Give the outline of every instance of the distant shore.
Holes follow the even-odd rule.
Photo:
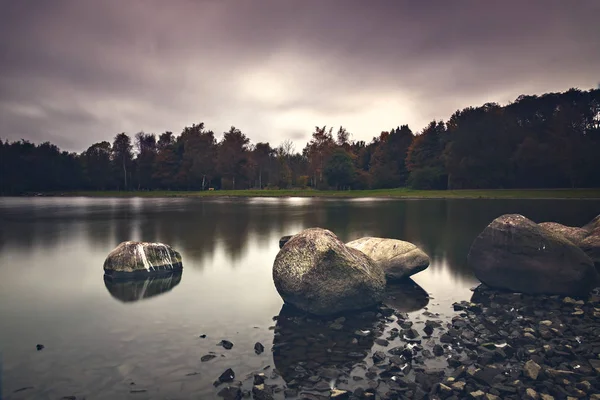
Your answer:
[[[154,198],[177,197],[305,197],[332,198],[393,198],[416,199],[600,199],[600,188],[592,189],[504,189],[482,190],[471,189],[463,190],[413,190],[402,188],[400,189],[361,190],[337,191],[303,190],[226,190],[204,191],[82,191],[42,193],[32,194],[32,196],[43,196],[54,197],[58,196],[69,197],[147,197]]]

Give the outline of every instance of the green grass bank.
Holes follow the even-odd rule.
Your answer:
[[[506,189],[484,190],[414,190],[401,188],[399,189],[361,190],[343,191],[293,190],[228,190],[206,191],[83,191],[60,193],[47,193],[48,196],[67,196],[72,197],[76,196],[97,197],[148,197],[152,198],[169,197],[311,197],[334,198],[395,198],[418,199],[471,199],[475,198],[494,199],[600,199],[600,189]]]

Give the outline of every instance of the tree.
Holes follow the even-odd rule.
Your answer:
[[[273,157],[274,151],[268,143],[257,143],[252,152],[252,158],[258,172],[258,186],[261,190],[263,187],[263,182],[267,182],[268,184],[270,175],[271,158]],[[265,173],[267,179],[263,181],[263,174]]]
[[[152,189],[154,186],[153,175],[154,177],[154,169],[157,153],[157,149],[156,136],[153,134],[145,134],[143,131],[136,134],[135,139],[137,154],[137,172],[138,188]]]
[[[106,141],[102,141],[91,146],[81,155],[81,160],[87,181],[88,186],[96,190],[104,190],[108,189],[112,186],[111,159],[112,149],[110,143]]]
[[[330,155],[335,147],[335,143],[332,134],[332,127],[328,131],[326,125],[321,128],[317,126],[314,133],[312,135],[312,139],[306,146],[303,151],[303,155],[308,159],[310,172],[313,180],[313,187],[317,187],[323,180],[323,173],[324,167]]]
[[[199,188],[204,191],[208,182],[209,185],[215,173],[215,163],[217,156],[217,145],[213,130],[204,130],[204,122],[198,124],[194,124],[190,127],[185,127],[177,142],[182,146],[182,161],[180,169],[180,180],[185,184],[187,188]]]
[[[112,157],[113,165],[116,171],[121,170],[123,179],[123,189],[128,190],[128,170],[132,166],[133,157],[131,141],[128,135],[123,132],[115,136],[112,147]]]
[[[328,160],[324,171],[328,184],[338,189],[343,189],[351,186],[355,177],[355,170],[352,158],[350,154],[342,148],[335,149]]]
[[[157,149],[156,164],[154,169],[153,178],[162,189],[170,189],[176,186],[175,180],[179,167],[179,163],[175,145],[175,138],[172,132],[168,131],[160,135],[157,145]]]
[[[407,169],[410,173],[407,183],[410,187],[417,189],[445,189],[447,186],[447,174],[442,156],[445,145],[446,137],[446,131],[445,124],[441,121],[432,121],[419,135],[415,136],[407,151],[406,162]]]
[[[219,170],[223,177],[231,179],[231,188],[235,190],[237,179],[239,188],[239,182],[247,179],[248,174],[249,150],[248,152],[249,139],[238,129],[232,126],[229,131],[224,133],[223,140],[219,143],[218,156],[218,164]]]
[[[408,172],[405,161],[407,152],[414,136],[408,125],[403,125],[389,132],[382,132],[377,146],[371,160],[371,166],[370,170],[375,186],[379,188],[391,188],[404,186],[408,177]]]

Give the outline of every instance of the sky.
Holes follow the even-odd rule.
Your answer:
[[[600,84],[600,0],[527,0],[482,1],[324,0],[0,0],[0,139],[50,141],[64,150],[81,152],[97,141],[111,141],[118,132],[180,133],[184,127],[201,121],[219,137],[234,124],[255,143],[267,141],[275,146],[290,138],[299,152],[317,126],[343,126],[352,134],[351,139],[369,141],[381,132],[406,123],[417,133],[433,119],[447,120],[455,110],[491,102],[506,104],[522,94],[541,94],[576,87],[586,91]]]

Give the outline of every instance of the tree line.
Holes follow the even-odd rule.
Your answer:
[[[369,142],[351,140],[351,134],[344,128],[316,127],[309,142],[298,153],[289,139],[276,147],[267,142],[252,143],[241,130],[233,126],[218,140],[213,132],[200,123],[187,127],[178,135],[168,131],[158,135],[140,132],[131,137],[125,133],[118,133],[111,142],[96,142],[80,154],[67,152],[48,142],[36,145],[26,140],[0,142],[0,193],[5,195],[38,192],[82,190],[192,190],[268,188],[365,189],[408,187],[423,189],[600,187],[600,89],[585,91],[571,89],[566,92],[521,96],[506,106],[490,103],[457,111],[446,121],[433,121],[416,135],[406,124],[381,133]]]

